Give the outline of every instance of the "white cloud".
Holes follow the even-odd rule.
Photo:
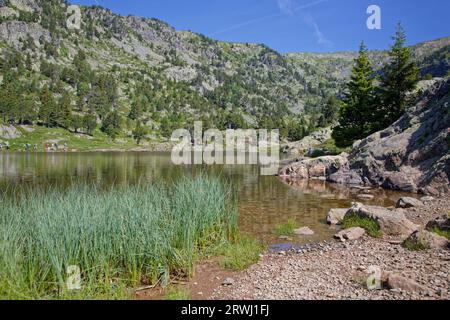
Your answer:
[[[289,15],[293,15],[294,14],[296,10],[297,4],[294,0],[277,0],[278,6],[283,14]]]
[[[292,15],[298,12],[303,10],[320,4],[330,0],[318,0],[307,3],[300,5],[297,4],[295,0],[277,0],[277,2],[281,12],[274,13],[264,16],[248,20],[241,23],[236,24],[224,29],[211,33],[210,36],[214,36],[231,31],[237,30],[247,26],[263,22],[264,21],[273,19],[281,17],[285,15]]]
[[[314,36],[316,37],[317,41],[318,44],[330,47],[334,45],[333,42],[328,39],[321,30],[318,24],[314,18],[314,17],[309,14],[306,14],[303,19],[305,22],[307,24],[312,28],[314,32]]]

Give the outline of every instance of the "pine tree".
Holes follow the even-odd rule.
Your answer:
[[[145,136],[147,133],[147,132],[146,128],[142,125],[140,121],[138,121],[134,130],[133,131],[133,137],[136,141],[138,145],[139,145],[141,141]]]
[[[419,80],[419,70],[415,63],[411,61],[411,48],[405,47],[406,39],[405,31],[399,22],[395,36],[393,37],[394,43],[389,53],[390,59],[389,63],[384,67],[379,90],[379,95],[383,109],[379,114],[377,121],[377,129],[383,129],[390,125],[401,117],[405,111],[407,100],[407,94],[415,88]]]
[[[322,126],[327,126],[334,123],[337,119],[339,115],[340,103],[340,101],[334,96],[330,96],[332,97],[329,97],[324,107],[322,112],[323,114],[323,119],[321,125]]]
[[[67,91],[64,91],[60,100],[59,107],[57,111],[56,112],[56,124],[61,127],[64,128],[68,129],[70,127],[72,120],[71,116],[72,106],[72,101],[70,95]]]
[[[86,131],[87,134],[92,135],[93,132],[97,126],[96,116],[90,114],[86,114],[83,118],[83,127]]]
[[[353,67],[352,74],[350,81],[347,85],[347,91],[340,111],[339,124],[335,129],[333,133],[333,137],[339,147],[346,147],[351,146],[354,141],[366,137],[370,132],[372,128],[372,122],[376,111],[374,101],[373,70],[367,54],[367,49],[363,42],[361,43],[358,57],[355,61],[355,66]]]
[[[101,130],[104,132],[114,140],[120,133],[120,129],[121,125],[120,122],[120,116],[116,110],[115,110],[111,112],[105,117],[105,118],[102,124]]]
[[[47,85],[45,85],[42,90],[41,93],[40,98],[41,106],[40,106],[38,115],[40,120],[47,126],[49,127],[54,126],[56,126],[56,119],[55,110],[56,108],[54,98]]]
[[[140,100],[139,99],[135,101],[132,104],[131,109],[129,114],[128,117],[133,120],[138,120],[142,115],[142,108]]]

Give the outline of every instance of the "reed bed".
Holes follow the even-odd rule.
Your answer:
[[[141,184],[124,187],[112,187],[108,190],[101,190],[95,187],[83,185],[64,190],[51,189],[45,191],[31,190],[14,197],[2,197],[0,205],[0,297],[5,299],[66,298],[122,298],[126,288],[132,288],[144,284],[166,283],[172,275],[190,276],[195,261],[214,246],[228,241],[236,235],[237,206],[228,185],[217,179],[201,175],[194,178],[185,178],[173,184]],[[80,267],[82,280],[82,290],[66,290],[67,267],[74,265]]]

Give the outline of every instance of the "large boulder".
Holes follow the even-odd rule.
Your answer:
[[[396,205],[396,208],[407,208],[418,207],[423,206],[423,202],[421,202],[421,201],[411,197],[401,197],[398,201]]]
[[[425,230],[418,230],[409,236],[408,239],[410,242],[423,245],[427,248],[432,249],[445,249],[450,248],[450,241],[449,241],[444,237],[429,231]]]
[[[331,225],[335,225],[340,224],[343,220],[346,214],[349,209],[347,208],[345,209],[330,209],[327,216],[327,223]]]
[[[349,241],[356,240],[362,237],[366,233],[365,229],[358,227],[354,227],[348,229],[342,230],[333,236],[335,237],[335,238],[343,242],[348,240]]]
[[[390,236],[395,236],[400,238],[405,239],[420,228],[412,222],[406,218],[404,214],[400,212],[395,212],[390,210],[383,207],[375,206],[367,206],[360,203],[353,203],[351,208],[348,211],[346,215],[353,214],[361,217],[366,218],[372,219],[378,223],[383,234]]]
[[[385,282],[385,286],[390,289],[393,290],[401,290],[410,292],[425,293],[429,291],[429,289],[413,280],[396,274],[391,273],[387,273],[387,281]]]

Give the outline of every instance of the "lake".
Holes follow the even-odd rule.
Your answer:
[[[67,188],[74,184],[89,183],[105,187],[113,185],[128,185],[144,181],[151,183],[161,180],[171,182],[185,175],[194,175],[204,170],[209,175],[221,177],[229,181],[237,192],[239,215],[239,228],[242,233],[250,235],[271,244],[283,242],[273,231],[276,226],[295,219],[299,226],[308,226],[316,233],[312,236],[296,237],[291,242],[304,243],[331,239],[336,230],[325,223],[326,216],[330,208],[349,208],[351,201],[357,201],[385,206],[392,206],[403,193],[378,189],[369,191],[376,197],[372,200],[358,200],[357,196],[361,189],[349,188],[320,181],[287,182],[273,176],[260,176],[258,165],[217,165],[177,166],[172,164],[169,153],[132,152],[54,153],[10,153],[2,152],[0,156],[0,187],[3,192],[11,193],[20,192],[25,188],[46,188],[53,186]]]

